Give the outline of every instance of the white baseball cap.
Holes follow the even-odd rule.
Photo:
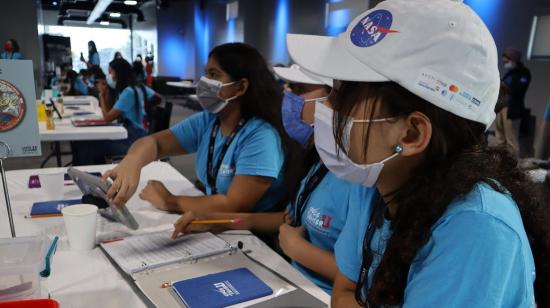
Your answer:
[[[287,34],[287,45],[291,58],[304,69],[319,75],[347,81],[375,82],[390,81],[396,82],[411,92],[441,108],[461,117],[482,123],[489,127],[495,118],[494,109],[497,101],[500,85],[497,50],[492,36],[482,21],[467,5],[455,0],[386,0],[355,18],[348,26],[347,30],[338,37],[332,37],[292,34]]]
[[[319,85],[327,85],[332,87],[333,81],[331,78],[323,77],[307,71],[303,69],[297,64],[292,64],[289,68],[285,67],[273,67],[274,71],[278,76],[286,81],[294,83],[299,83]]]

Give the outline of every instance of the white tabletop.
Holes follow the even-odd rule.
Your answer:
[[[175,87],[192,89],[197,88],[195,87],[197,86],[190,81],[169,81],[165,83],[169,86]]]
[[[46,122],[39,122],[39,132],[41,141],[71,141],[94,140],[117,140],[126,139],[128,135],[127,130],[122,126],[102,126],[76,127],[71,124],[71,119],[82,118],[93,118],[102,119],[101,111],[99,108],[97,99],[90,96],[84,96],[80,97],[64,97],[64,102],[67,102],[64,109],[63,119],[59,119],[54,112],[55,124],[55,130],[46,130]],[[79,112],[91,112],[91,114],[79,116],[74,114]],[[70,109],[74,107],[79,109]]]
[[[68,250],[68,243],[65,233],[62,217],[32,219],[26,218],[33,202],[44,201],[42,189],[27,189],[29,176],[39,173],[41,169],[7,171],[7,176],[17,235],[21,236],[43,234],[50,236],[60,235],[58,250],[53,260],[51,277],[42,280],[42,297],[49,295],[61,303],[61,307],[145,307],[144,303],[133,290],[131,286],[111,264],[99,248],[86,252],[76,252]],[[252,250],[250,255],[300,286],[308,292],[327,303],[331,302],[330,297],[293,268],[282,258],[256,237],[245,231],[231,231],[220,235],[231,243],[243,242],[246,248]],[[127,204],[140,225],[140,230],[133,231],[119,224],[109,222],[102,218],[98,222],[97,236],[99,240],[134,234],[141,234],[166,229],[180,216],[157,210],[134,195]],[[148,180],[154,179],[161,180],[173,194],[200,195],[200,191],[196,190],[192,184],[167,163],[155,162],[142,169],[138,191],[142,190]],[[10,237],[4,198],[0,198],[0,237]],[[77,198],[81,195],[76,186],[64,187],[64,199]],[[102,172],[113,167],[112,165],[82,167],[81,170]]]

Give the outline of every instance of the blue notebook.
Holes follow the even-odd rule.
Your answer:
[[[31,209],[31,213],[30,214],[32,218],[45,217],[58,216],[62,216],[61,211],[63,207],[69,206],[82,203],[81,199],[72,199],[70,200],[58,200],[52,201],[38,202],[34,203]]]
[[[213,308],[224,307],[241,303],[273,294],[273,290],[249,270],[245,267],[231,270],[180,281],[172,283],[172,288],[175,292],[186,305],[191,308]]]

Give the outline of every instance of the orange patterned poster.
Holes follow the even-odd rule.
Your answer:
[[[6,154],[6,147],[2,144],[7,144],[9,148],[9,152],[8,157],[18,157],[41,156],[40,136],[37,118],[35,86],[32,60],[0,60],[0,143],[0,154]]]
[[[12,84],[8,81],[0,79],[0,132],[5,132],[10,130],[17,126],[23,120],[25,113],[25,101],[23,96],[19,90]]]

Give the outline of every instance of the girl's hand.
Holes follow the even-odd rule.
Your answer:
[[[295,252],[298,250],[305,239],[305,230],[303,226],[297,227],[293,227],[287,223],[283,223],[279,228],[279,244],[284,253],[291,258],[294,259]]]
[[[220,231],[216,225],[212,224],[192,224],[192,221],[197,220],[202,220],[211,219],[208,214],[195,213],[191,211],[187,211],[174,223],[174,230],[172,235],[172,239],[175,239],[183,235],[196,232],[215,232]]]
[[[139,195],[141,199],[149,202],[158,209],[168,211],[174,211],[175,209],[174,205],[170,201],[175,195],[171,194],[161,182],[154,180],[152,180],[147,183],[147,185]]]

